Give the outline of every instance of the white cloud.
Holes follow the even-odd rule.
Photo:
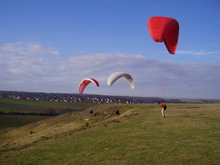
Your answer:
[[[37,43],[27,43],[20,42],[12,44],[6,44],[0,48],[0,73],[1,77],[0,86],[0,90],[12,90],[52,92],[60,92],[77,93],[78,82],[87,77],[97,79],[100,84],[99,88],[92,84],[85,90],[85,93],[91,93],[109,95],[121,95],[171,97],[218,98],[220,98],[220,90],[219,86],[220,78],[220,62],[209,63],[205,62],[181,63],[177,63],[157,60],[140,55],[124,54],[102,53],[92,54],[74,55],[57,59],[56,56],[62,54],[53,48],[45,47]],[[114,83],[112,87],[107,86],[106,82],[110,74],[119,71],[123,71],[131,74],[135,81],[135,90],[130,89],[127,83],[123,78]]]
[[[199,51],[193,51],[183,50],[179,50],[175,53],[181,54],[185,54],[196,55],[207,55],[216,54],[220,54],[220,52],[218,51],[209,51],[207,52],[203,50]]]
[[[51,55],[62,55],[59,52],[54,50],[54,48],[50,47],[43,48],[42,45],[41,45],[37,43],[30,43],[22,42],[18,42],[16,43],[6,44],[2,47],[0,49],[1,51],[14,53],[18,55],[30,56],[41,55],[46,55],[44,54]]]

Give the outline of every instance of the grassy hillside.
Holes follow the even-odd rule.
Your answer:
[[[211,164],[215,165],[220,164],[220,117],[219,104],[169,104],[166,113],[167,118],[161,118],[160,108],[155,104],[132,105],[104,104],[93,107],[94,112],[91,116],[88,109],[81,112],[71,112],[58,116],[10,130],[1,130],[0,135],[0,143],[1,149],[0,160],[0,164],[29,164],[56,165],[64,164],[85,165],[98,164],[103,165],[112,164],[116,165],[141,164],[183,164],[187,165],[192,164]],[[113,113],[117,108],[122,113],[118,116]]]

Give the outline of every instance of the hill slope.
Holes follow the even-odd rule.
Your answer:
[[[51,138],[57,136],[61,136],[61,134],[71,134],[71,132],[75,132],[84,129],[108,122],[110,120],[116,122],[124,117],[129,114],[129,115],[138,114],[132,111],[134,110],[129,110],[129,108],[125,106],[121,106],[119,107],[108,104],[104,104],[93,107],[93,111],[94,113],[90,115],[90,109],[87,109],[81,112],[70,112],[43,120],[38,122],[32,123],[15,129],[8,131],[2,130],[0,138],[0,144],[2,148],[8,150],[19,147],[20,148],[30,144],[35,143],[43,138]],[[115,110],[118,108],[121,113],[120,117],[115,114]]]
[[[220,117],[219,104],[169,104],[166,113],[167,118],[161,118],[161,113],[158,105],[150,104],[136,105],[138,104],[129,105],[107,104],[93,107],[94,114],[90,115],[88,109],[80,113],[68,113],[43,121],[31,124],[0,134],[1,149],[0,160],[0,165],[20,164],[63,165],[89,165],[94,164],[103,165],[112,164],[116,165],[139,164],[176,164],[180,165],[201,164],[220,164],[220,148],[219,144],[220,136]],[[122,114],[116,116],[114,112],[117,108]],[[35,132],[32,134],[28,133],[31,129]]]

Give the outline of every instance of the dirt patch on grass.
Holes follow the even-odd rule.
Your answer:
[[[156,122],[156,124],[161,125],[165,123],[162,122]]]

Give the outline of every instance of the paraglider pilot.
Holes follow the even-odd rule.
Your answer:
[[[90,113],[91,114],[93,114],[93,110],[91,108]]]
[[[162,111],[162,118],[165,118],[165,111],[167,108],[166,104],[163,102],[158,102],[159,105],[162,109],[161,113]]]

